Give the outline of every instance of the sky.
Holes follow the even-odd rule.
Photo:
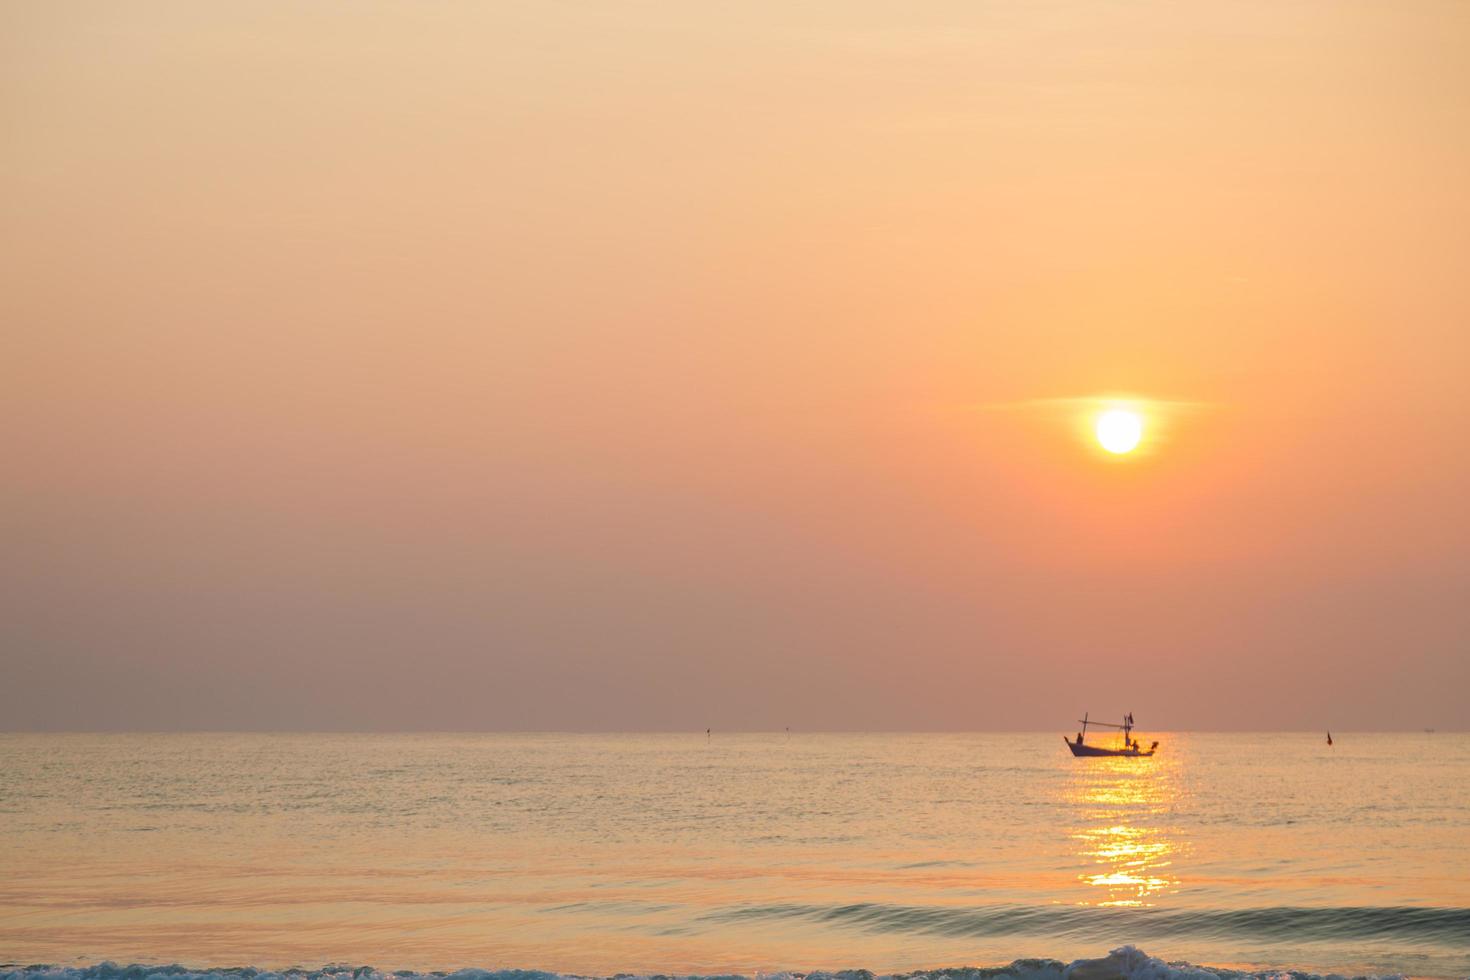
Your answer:
[[[18,730],[1073,730],[1076,717],[1134,712],[1143,729],[1470,728],[1470,6],[1456,2],[750,2],[356,3],[6,0],[0,16],[0,728]],[[1084,428],[1109,396],[1142,405],[1144,444],[1124,458],[1100,452]]]

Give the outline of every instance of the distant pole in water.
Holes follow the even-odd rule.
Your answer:
[[[708,728],[707,729],[707,740],[711,738],[711,733],[712,729]]]
[[[1333,746],[1333,740],[1330,731],[1328,731],[1326,741],[1328,746]]]

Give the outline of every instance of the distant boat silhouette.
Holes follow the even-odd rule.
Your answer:
[[[1131,739],[1131,731],[1134,726],[1132,712],[1125,716],[1122,724],[1090,722],[1088,713],[1079,722],[1082,726],[1075,741],[1063,738],[1074,757],[1148,757],[1154,754],[1159,744],[1156,740],[1145,750],[1138,741]],[[1123,732],[1124,739],[1122,747],[1107,748],[1085,744],[1085,735],[1088,725],[1119,729]]]
[[[1328,746],[1332,746],[1334,743],[1330,732],[1328,730],[1326,740]]]

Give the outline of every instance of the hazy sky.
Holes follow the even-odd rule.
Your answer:
[[[1466,728],[1470,714],[1470,5],[1457,2],[1105,2],[529,3],[71,2],[0,2],[0,520],[0,728],[621,729],[1055,729],[1130,709],[1149,728]],[[1077,401],[1114,392],[1175,403],[1149,416],[1149,452],[1109,461],[1078,436]]]

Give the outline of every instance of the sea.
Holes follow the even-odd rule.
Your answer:
[[[463,980],[554,980],[555,976],[788,977],[1080,980],[1303,976],[1470,977],[1470,735],[1453,733],[1325,733],[1146,733],[1161,746],[1152,759],[1073,759],[1057,731],[1007,734],[778,733],[575,734],[3,734],[0,749],[0,980],[126,980],[285,976],[354,980],[452,973]]]

